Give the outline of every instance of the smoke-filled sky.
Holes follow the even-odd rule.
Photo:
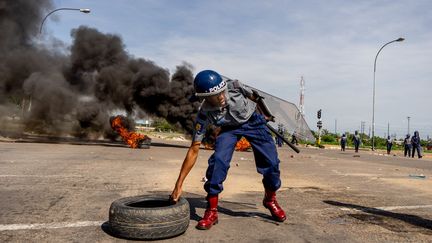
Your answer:
[[[108,118],[116,112],[124,112],[129,118],[140,117],[144,113],[165,118],[170,122],[182,127],[191,133],[193,116],[197,112],[199,103],[192,103],[187,100],[193,93],[193,75],[190,64],[184,62],[178,63],[171,72],[166,68],[157,65],[149,58],[138,58],[126,50],[124,43],[119,35],[104,33],[93,27],[81,25],[70,30],[71,44],[64,43],[49,34],[39,35],[39,28],[44,18],[55,7],[50,0],[29,1],[25,0],[0,0],[0,60],[0,132],[33,132],[57,135],[70,135],[89,138],[112,137],[113,133]]]
[[[337,132],[359,130],[362,121],[366,122],[366,134],[371,123],[372,117],[373,66],[375,56],[382,45],[401,36],[407,39],[403,42],[393,43],[384,48],[378,57],[376,76],[376,102],[375,109],[376,135],[383,136],[387,131],[387,124],[390,123],[390,132],[401,136],[407,132],[407,116],[411,116],[410,123],[411,132],[418,129],[422,138],[432,134],[431,91],[432,68],[432,2],[427,0],[406,1],[402,0],[376,1],[311,1],[259,1],[242,0],[236,1],[183,1],[149,0],[122,1],[106,0],[53,0],[53,7],[92,8],[90,15],[71,11],[62,11],[53,15],[45,22],[41,41],[50,42],[54,36],[70,46],[74,40],[69,31],[83,24],[104,33],[112,33],[120,36],[128,53],[134,57],[150,59],[163,68],[167,68],[173,73],[177,65],[185,61],[195,66],[194,73],[202,69],[213,69],[227,76],[236,78],[252,86],[297,104],[299,100],[299,83],[302,75],[306,82],[305,105],[306,119],[313,130],[316,124],[316,110],[322,109],[324,128],[334,132],[337,119]]]

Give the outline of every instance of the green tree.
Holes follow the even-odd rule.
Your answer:
[[[153,126],[154,126],[156,130],[165,132],[172,131],[177,131],[176,126],[173,125],[166,121],[165,119],[161,118],[156,118],[154,121]]]

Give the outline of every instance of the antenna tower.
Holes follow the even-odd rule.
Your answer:
[[[305,85],[305,81],[303,77],[304,76],[301,76],[300,85],[300,100],[299,107],[301,115],[304,117],[305,113],[304,115],[304,101]]]

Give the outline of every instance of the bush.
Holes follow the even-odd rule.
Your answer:
[[[167,122],[165,119],[159,118],[154,121],[153,126],[154,126],[156,130],[166,132],[170,131],[175,131],[177,130],[175,126]]]
[[[330,143],[335,143],[337,142],[336,138],[333,135],[329,134],[325,134],[327,135],[323,135],[321,139],[323,141],[321,142]]]

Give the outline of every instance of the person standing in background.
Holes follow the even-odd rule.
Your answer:
[[[404,140],[403,144],[404,146],[404,156],[406,157],[408,154],[408,157],[411,157],[411,152],[412,146],[410,136],[410,134],[407,134],[405,139]]]
[[[347,143],[347,139],[345,134],[343,134],[340,141],[341,149],[341,151],[345,151],[346,143]]]
[[[292,145],[293,144],[298,145],[298,141],[296,136],[296,132],[293,132],[291,140]]]
[[[386,141],[387,153],[389,155],[391,151],[393,143],[393,142],[390,136],[388,136]]]
[[[413,159],[415,155],[415,153],[416,149],[417,150],[418,158],[422,158],[421,151],[421,147],[419,133],[418,131],[415,131],[413,137],[411,139],[412,149],[412,153],[411,155]]]
[[[282,124],[278,124],[278,133],[282,135],[283,137],[284,135],[284,129]],[[276,142],[278,146],[278,147],[282,147],[283,143],[282,139],[278,136],[276,136]]]
[[[352,139],[352,140],[354,143],[355,148],[355,152],[358,153],[359,147],[361,141],[360,137],[357,130],[356,132],[355,130],[355,133]]]

